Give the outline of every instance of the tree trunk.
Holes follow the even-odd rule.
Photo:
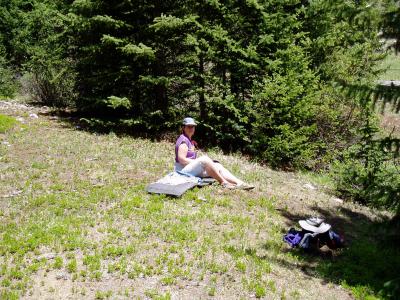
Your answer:
[[[157,110],[161,110],[164,114],[168,111],[169,106],[167,94],[167,89],[164,83],[157,83],[154,85],[155,105],[155,106]],[[167,74],[164,61],[165,57],[161,54],[157,55],[157,60],[154,65],[154,70],[153,68],[155,78],[163,77]]]
[[[199,81],[199,85],[200,89],[199,94],[200,117],[201,120],[205,120],[206,116],[206,111],[205,92],[205,88],[204,69],[204,60],[203,53],[200,53],[199,58],[199,78],[198,76]]]

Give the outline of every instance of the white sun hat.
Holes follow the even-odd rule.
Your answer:
[[[314,217],[310,218],[306,219],[308,220],[300,220],[299,223],[302,228],[308,231],[310,231],[316,233],[323,233],[327,231],[331,228],[331,225],[324,222],[324,220],[320,218]]]
[[[185,117],[187,118],[184,118],[182,123],[184,126],[188,126],[192,125],[193,126],[197,126],[197,124],[194,119],[190,117]]]

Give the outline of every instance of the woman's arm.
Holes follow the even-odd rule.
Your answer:
[[[191,162],[192,160],[188,158],[187,159],[188,147],[185,143],[182,143],[178,148],[178,159],[179,163],[185,166]]]

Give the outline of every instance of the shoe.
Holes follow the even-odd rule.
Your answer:
[[[237,186],[230,183],[224,183],[220,184],[225,188],[228,189],[235,189]]]
[[[254,186],[246,183],[243,183],[236,185],[236,189],[247,190],[251,190],[255,188]]]

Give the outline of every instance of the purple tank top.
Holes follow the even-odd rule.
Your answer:
[[[196,155],[195,148],[193,144],[189,138],[185,135],[183,134],[181,134],[177,140],[175,146],[175,158],[176,162],[179,162],[178,157],[178,149],[181,144],[184,143],[188,146],[188,151],[186,157],[190,159],[196,159]]]

